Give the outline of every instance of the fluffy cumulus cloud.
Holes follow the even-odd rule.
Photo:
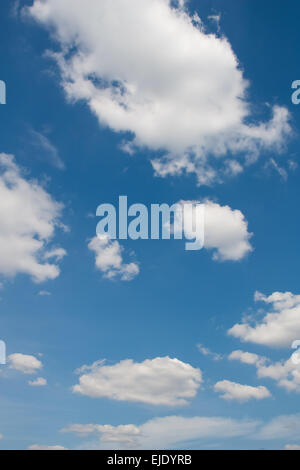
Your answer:
[[[266,387],[262,386],[255,387],[247,385],[244,385],[226,380],[224,380],[216,383],[214,387],[215,391],[222,394],[221,397],[226,400],[231,400],[241,402],[246,402],[252,399],[260,400],[265,398],[269,398],[271,395],[269,391]]]
[[[183,219],[185,237],[192,239],[195,235],[195,231],[193,231],[194,220],[199,221],[199,229],[204,223],[203,238],[203,247],[208,250],[212,251],[214,260],[219,261],[239,261],[253,250],[250,240],[252,235],[248,230],[248,223],[244,215],[241,211],[232,209],[230,206],[223,206],[215,202],[209,200],[201,201],[186,201],[182,200],[177,203],[177,210],[175,213],[174,231],[176,232],[176,220],[178,224]],[[201,220],[201,213],[197,214],[196,209],[198,205],[202,208],[203,220]],[[179,229],[182,226],[178,225]]]
[[[261,361],[265,362],[265,358],[262,358],[258,355],[254,353],[245,352],[240,350],[235,350],[237,351],[234,351],[228,356],[229,360],[236,360],[241,362],[242,363],[250,365],[256,365],[260,363]]]
[[[189,364],[168,357],[158,358],[151,360],[145,360],[144,362],[138,363],[131,360],[124,360],[112,366],[108,366],[102,361],[98,361],[90,366],[84,366],[77,372],[81,374],[78,384],[73,387],[73,392],[96,398],[106,397],[115,400],[147,403],[153,405],[160,405],[175,406],[186,405],[189,399],[195,397],[202,381],[202,375],[201,370],[193,367]]]
[[[44,445],[42,445],[35,444],[28,447],[28,450],[39,451],[46,451],[51,450],[55,451],[60,450],[68,450],[64,447],[59,445],[50,446]]]
[[[233,351],[228,358],[231,360],[237,360],[243,363],[256,366],[257,372],[257,376],[262,379],[267,378],[276,381],[277,385],[290,392],[300,393],[300,382],[299,353],[295,352],[289,359],[276,362],[272,362],[270,359],[247,352],[237,351]]]
[[[158,153],[160,157],[153,157],[152,163],[157,176],[178,175],[184,172],[196,174],[199,184],[209,184],[221,180],[227,175],[236,175],[242,171],[244,166],[256,160],[261,152],[270,149],[273,153],[281,150],[290,131],[288,109],[276,105],[268,110],[269,116],[259,123],[251,113],[251,103],[247,102],[248,84],[238,60],[229,42],[223,35],[209,34],[199,17],[189,15],[184,3],[166,0],[89,0],[84,3],[80,0],[34,0],[33,5],[25,9],[28,14],[51,31],[52,35],[59,45],[58,52],[51,54],[60,67],[62,85],[69,100],[75,101],[84,100],[103,126],[107,126],[116,132],[132,136],[131,140],[124,140],[123,149],[131,153],[137,149],[146,148]]]
[[[258,423],[250,420],[236,420],[228,418],[218,417],[191,417],[170,416],[166,417],[153,419],[139,426],[131,425],[114,426],[106,425],[96,425],[92,424],[84,425],[72,425],[62,430],[64,432],[72,432],[81,436],[98,436],[99,440],[98,447],[104,449],[124,449],[128,448],[133,449],[150,449],[183,448],[186,442],[198,440],[239,437],[251,434],[256,430]]]
[[[119,278],[124,281],[130,281],[139,274],[139,268],[138,264],[132,262],[128,264],[124,263],[122,254],[123,248],[117,240],[112,240],[107,236],[103,235],[103,236],[94,237],[88,244],[88,248],[95,253],[95,262],[96,268],[102,272],[104,277],[108,279],[112,279]]]
[[[12,156],[5,154],[0,154],[0,216],[1,220],[0,231],[0,275],[11,277],[21,273],[30,275],[34,281],[39,282],[54,279],[59,275],[60,271],[57,263],[66,253],[61,247],[54,250],[48,246],[54,235],[56,227],[60,225],[60,218],[62,205],[58,203],[35,181],[26,179]]]
[[[42,387],[47,385],[47,380],[44,378],[40,377],[35,380],[31,381],[28,382],[29,385],[35,387]]]
[[[43,367],[42,362],[35,357],[31,355],[25,355],[20,353],[16,353],[8,356],[8,360],[9,368],[12,369],[19,371],[25,374],[33,374],[37,372]]]
[[[252,251],[252,247],[249,240],[250,240],[252,234],[248,232],[248,224],[242,212],[238,210],[234,210],[227,206],[223,206],[208,200],[205,205],[204,247],[213,251],[213,256],[215,260],[225,261],[230,260],[237,261],[245,257],[248,253]]]
[[[290,347],[294,341],[300,338],[300,295],[295,295],[289,292],[276,292],[268,297],[258,292],[255,295],[255,300],[270,306],[271,311],[264,316],[262,320],[251,323],[247,320],[241,323],[236,324],[229,330],[229,334],[244,341],[272,347]]]

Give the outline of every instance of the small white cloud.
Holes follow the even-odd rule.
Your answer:
[[[41,361],[39,361],[36,357],[29,355],[25,355],[20,353],[16,353],[8,356],[7,361],[8,359],[9,368],[12,369],[19,371],[25,374],[33,374],[40,370],[43,366]]]
[[[255,295],[255,300],[270,305],[272,310],[263,317],[263,319],[252,324],[247,321],[235,325],[227,332],[231,335],[243,341],[274,347],[291,347],[293,341],[300,338],[300,295],[295,295],[289,292],[276,292],[268,297],[258,292]]]
[[[231,353],[228,357],[229,360],[236,360],[249,365],[256,365],[260,364],[265,363],[267,359],[260,356],[256,354],[242,351],[240,350],[236,350]]]
[[[118,277],[123,281],[130,281],[139,274],[139,266],[135,263],[124,264],[122,254],[123,248],[117,240],[113,241],[107,236],[103,236],[99,237],[95,237],[88,243],[88,248],[95,253],[95,260],[96,268],[100,270],[105,278],[110,279],[114,279]]]
[[[274,158],[270,158],[268,162],[266,164],[266,168],[270,167],[274,169],[279,175],[282,179],[283,181],[287,181],[288,177],[288,173],[286,169],[279,165],[278,162],[276,162]]]
[[[41,291],[37,294],[40,296],[51,296],[52,294],[50,292],[46,291]]]
[[[65,250],[62,248],[55,248],[53,249],[45,252],[44,257],[45,260],[51,259],[55,259],[56,261],[57,262],[62,260],[67,254],[66,250]]]
[[[285,446],[285,450],[300,450],[300,445],[292,444],[288,444]]]
[[[35,380],[31,381],[28,382],[29,385],[35,387],[42,387],[47,385],[47,380],[45,378],[41,378],[41,377]]]
[[[188,404],[188,400],[195,397],[202,381],[202,374],[200,370],[193,367],[189,364],[168,357],[158,358],[151,360],[145,360],[144,362],[138,363],[131,360],[124,360],[112,366],[107,366],[98,361],[89,367],[85,366],[78,371],[84,374],[80,376],[79,383],[73,387],[73,392],[96,398],[106,397],[113,400],[147,403],[153,405],[179,406]]]
[[[226,380],[224,380],[216,383],[214,387],[215,392],[222,393],[221,398],[227,400],[231,400],[241,402],[241,403],[246,402],[252,399],[260,400],[262,399],[269,398],[271,395],[269,391],[266,387],[262,386],[255,387],[247,385],[244,385]]]
[[[198,343],[197,348],[202,355],[207,356],[212,358],[213,360],[218,361],[223,359],[223,356],[220,354],[216,353],[212,351],[208,348],[202,345],[203,344],[199,344]]]

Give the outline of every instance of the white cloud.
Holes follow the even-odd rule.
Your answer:
[[[15,162],[13,156],[0,153],[0,217],[1,221],[0,230],[0,274],[10,277],[20,273],[29,274],[35,282],[42,282],[50,279],[54,279],[59,275],[60,271],[56,263],[44,262],[49,249],[48,244],[54,235],[56,227],[60,225],[60,218],[62,205],[56,202],[36,181],[25,179]]]
[[[212,351],[208,348],[202,345],[203,344],[199,344],[198,343],[197,348],[202,355],[210,357],[215,361],[218,361],[223,359],[223,356],[220,354],[216,353]]]
[[[241,350],[237,350],[235,351],[234,351],[228,356],[229,360],[237,360],[243,363],[250,365],[255,365],[266,361],[266,359],[256,354],[242,351]]]
[[[16,354],[12,354],[7,358],[8,360],[9,368],[12,369],[19,371],[25,374],[33,374],[40,370],[43,366],[41,361],[40,361],[35,357],[30,355],[26,355],[19,353],[14,353]]]
[[[104,236],[95,237],[88,243],[88,248],[95,253],[95,262],[96,266],[103,274],[106,279],[113,279],[117,277],[124,281],[130,281],[139,274],[139,266],[135,263],[124,264],[122,254],[123,248],[117,240],[113,241],[107,236],[103,235]]]
[[[235,325],[229,330],[229,334],[244,341],[250,342],[267,346],[276,347],[291,347],[294,340],[300,339],[300,295],[295,295],[289,292],[284,293],[276,292],[267,297],[258,292],[255,295],[255,300],[271,305],[271,312],[266,314],[261,321],[257,321],[252,325],[247,321]]]
[[[277,163],[274,159],[275,158],[270,158],[268,162],[266,164],[266,168],[270,167],[274,169],[279,175],[283,181],[287,181],[288,177],[288,171]]]
[[[29,385],[35,387],[42,387],[47,385],[47,380],[45,378],[41,378],[41,377],[35,380],[31,381],[28,382]]]
[[[55,248],[45,252],[43,257],[45,260],[54,259],[58,262],[59,261],[60,261],[66,256],[67,252],[62,248]]]
[[[268,378],[276,381],[277,385],[285,389],[290,392],[292,391],[300,393],[300,371],[299,364],[295,363],[291,356],[289,359],[276,362],[272,362],[268,358],[259,356],[251,353],[239,351],[235,351],[230,354],[229,359],[232,360],[238,360],[243,363],[256,366],[257,372],[257,376],[260,378]]]
[[[48,291],[41,291],[37,294],[40,296],[51,296],[52,294]]]
[[[64,447],[59,445],[51,446],[43,445],[39,445],[35,444],[28,447],[28,450],[41,451],[46,451],[51,450],[55,451],[60,450],[69,450]]]
[[[251,420],[235,420],[230,418],[216,417],[190,417],[170,416],[166,417],[153,419],[139,426],[132,425],[122,426],[98,425],[72,425],[62,431],[76,433],[80,436],[99,435],[99,449],[124,449],[128,448],[133,449],[160,449],[183,448],[185,442],[207,439],[230,438],[243,436],[251,434],[255,431],[259,423]]]
[[[204,248],[213,252],[213,259],[217,261],[239,261],[253,250],[250,241],[252,234],[248,232],[248,223],[243,213],[239,210],[235,210],[228,206],[223,206],[210,200],[200,201],[186,201],[182,200],[178,202],[178,209],[177,216],[181,216],[182,212],[179,207],[184,207],[184,218],[185,234],[192,238],[195,234],[188,228],[193,228],[193,222],[194,212],[193,208],[196,204],[204,206]]]
[[[216,383],[214,387],[214,391],[222,393],[221,398],[228,400],[234,400],[242,403],[254,399],[259,400],[271,397],[271,395],[269,391],[266,387],[262,386],[255,387],[247,385],[244,385],[226,380],[224,380]]]
[[[300,445],[291,444],[287,444],[285,447],[285,450],[300,450]]]
[[[123,147],[129,152],[145,147],[163,154],[152,162],[156,174],[162,176],[195,173],[199,184],[211,184],[229,174],[234,175],[242,171],[244,166],[256,160],[262,151],[280,152],[290,131],[288,110],[284,107],[276,106],[270,109],[270,121],[257,122],[251,111],[251,104],[247,100],[249,82],[243,77],[242,68],[228,40],[224,37],[206,32],[200,19],[190,15],[182,6],[178,9],[171,7],[172,0],[89,0],[88,5],[79,0],[34,0],[33,5],[25,10],[36,20],[50,29],[53,37],[60,44],[60,52],[51,54],[60,66],[62,85],[69,100],[77,101],[84,100],[99,120],[100,124],[120,133],[130,132],[133,138],[130,142],[124,141]]]
[[[154,405],[178,406],[188,404],[188,400],[195,397],[198,389],[202,381],[202,375],[200,370],[193,367],[189,364],[168,357],[158,358],[151,360],[146,360],[140,363],[137,363],[131,360],[124,360],[112,366],[108,366],[104,365],[103,361],[97,361],[91,366],[85,366],[78,371],[84,374],[79,378],[79,383],[73,387],[73,392],[96,398],[106,397],[114,400],[138,402]]]
[[[272,363],[269,359],[264,358],[260,358],[255,364],[257,369],[257,374],[259,378],[269,378],[274,380],[278,383],[276,384],[290,392],[295,392],[300,393],[300,371],[299,364],[293,362],[292,357],[285,361],[284,360]]]
[[[248,232],[248,224],[242,212],[238,210],[234,210],[227,206],[223,206],[208,200],[205,204],[205,240],[204,245],[206,249],[210,249],[214,251],[213,259],[223,261],[230,260],[237,261],[245,257],[248,253],[252,251],[252,247],[249,241],[252,235],[252,234]]]

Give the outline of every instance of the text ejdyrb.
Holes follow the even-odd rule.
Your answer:
[[[99,238],[107,237],[113,240],[125,240],[129,238],[133,240],[169,240],[172,238],[175,240],[188,240],[185,244],[185,249],[189,251],[202,249],[204,245],[204,234],[205,204],[201,204],[193,202],[180,202],[176,203],[171,206],[167,204],[151,204],[150,209],[144,204],[133,204],[128,207],[128,200],[127,196],[120,196],[118,208],[111,204],[102,204],[98,206],[96,214],[101,219],[97,226],[96,233]]]

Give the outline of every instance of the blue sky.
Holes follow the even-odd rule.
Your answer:
[[[298,55],[300,7],[295,0],[286,5],[279,0],[189,1],[175,12],[166,0],[143,0],[147,9],[140,13],[135,0],[119,1],[89,36],[90,17],[101,17],[104,1],[92,2],[88,14],[77,1],[74,15],[70,13],[70,0],[0,2],[0,77],[7,85],[7,105],[0,105],[1,139],[1,192],[5,185],[17,208],[0,201],[1,338],[7,345],[8,364],[0,368],[1,449],[25,449],[31,446],[61,446],[69,448],[157,447],[199,449],[281,449],[288,445],[300,445],[299,395],[300,389],[299,366],[291,366],[292,341],[300,339],[299,264],[299,176],[298,161],[300,108],[291,103],[291,82],[300,78]],[[127,195],[130,203],[167,203],[211,200],[221,211],[212,225],[219,241],[198,252],[187,252],[180,241],[121,241],[123,263],[136,263],[140,272],[132,280],[110,279],[95,264],[95,254],[87,246],[96,233],[96,207],[103,202],[117,204],[119,195]],[[118,128],[121,122],[98,92],[97,81],[104,81],[99,90],[114,90],[113,81],[125,78],[137,87],[127,104],[137,111],[122,118],[123,131]],[[44,266],[51,248],[66,250],[62,259],[50,258],[54,268],[35,277],[32,268],[14,259],[24,238],[44,242],[33,261]],[[151,161],[160,159],[161,164],[176,165],[188,149],[192,172],[187,167],[177,174],[156,175]],[[212,258],[228,242],[232,251],[241,238],[253,248],[217,261]],[[178,28],[178,40],[187,40],[185,70],[180,53],[174,55],[168,27]],[[192,112],[204,122],[193,135],[182,124],[181,117]],[[148,28],[127,45],[131,25],[147,20]],[[235,121],[240,109],[234,84],[245,91],[246,114]],[[222,114],[221,128],[207,140],[206,113],[213,123]],[[168,105],[178,109],[170,131],[164,119],[164,107]],[[228,356],[236,350],[252,353],[252,365]],[[154,124],[149,118],[147,103],[152,99],[161,106]],[[235,176],[221,166],[232,159],[242,167]],[[81,382],[80,393],[73,388],[82,378],[92,379],[97,391]],[[195,85],[195,95],[187,102],[184,83]],[[122,29],[114,29],[113,17],[118,18],[126,7]],[[131,153],[122,151],[122,143],[137,138]],[[153,386],[143,387],[142,367],[146,368]],[[38,186],[39,196],[23,200],[23,184],[32,196]],[[75,73],[69,57],[84,58]],[[233,210],[240,211],[239,224],[231,228]],[[282,111],[276,123],[272,122],[272,111],[277,105]],[[45,51],[60,51],[64,65]],[[47,381],[42,387],[28,384],[39,377]],[[217,155],[217,144],[227,146],[226,154]],[[80,433],[75,425],[97,425]],[[160,33],[165,41],[159,52],[156,40]],[[178,17],[186,24],[186,37],[180,27]],[[18,183],[8,183],[9,170]],[[234,131],[226,128],[233,115]],[[211,91],[211,102],[202,90],[206,88]],[[216,175],[209,182],[207,167]],[[248,137],[256,125],[257,138]],[[243,321],[244,328],[228,331]],[[50,233],[44,234],[44,216]],[[229,386],[229,399],[221,396]],[[140,52],[137,43],[150,49]],[[120,43],[129,48],[124,56]],[[229,225],[229,241],[223,233]],[[217,55],[222,44],[226,53]],[[74,370],[94,364],[92,369]],[[27,211],[28,199],[34,213]],[[208,37],[207,49],[200,49]],[[98,105],[98,115],[90,101]],[[29,222],[28,232],[21,228]]]

